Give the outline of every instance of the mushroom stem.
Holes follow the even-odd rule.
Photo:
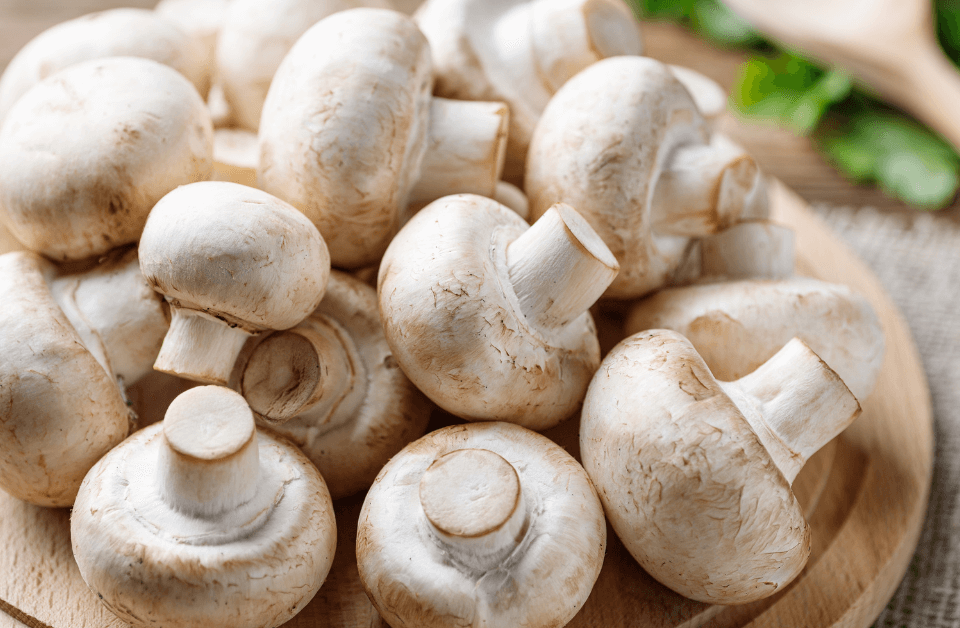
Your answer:
[[[861,411],[860,404],[838,375],[800,339],[794,338],[777,353],[749,375],[722,386],[744,413],[758,437],[785,478],[791,484],[809,457],[840,433],[858,417]]]
[[[586,312],[603,293],[617,275],[620,266],[607,246],[588,223],[569,205],[558,203],[550,208],[533,226],[508,245],[506,255],[508,275],[523,314],[534,326],[547,329],[559,329]]]
[[[516,548],[527,526],[527,513],[519,478],[513,466],[498,454],[484,449],[463,449],[448,453],[436,459],[422,476],[419,488],[419,499],[429,526],[454,557],[469,567],[482,570],[492,569]]]
[[[172,508],[195,516],[208,517],[232,510],[253,498],[256,492],[259,473],[259,455],[253,414],[241,396],[227,388],[208,386],[188,390],[171,403],[164,418],[163,441],[158,458],[159,489],[162,498]]]
[[[577,0],[573,1],[535,0],[523,14],[529,21],[528,28],[531,34],[534,61],[538,70],[537,74],[551,93],[559,89],[566,81],[583,68],[585,59],[598,59],[625,54],[641,54],[642,44],[638,24],[624,3],[611,0]]]
[[[356,369],[345,346],[344,338],[332,327],[314,319],[309,319],[310,325],[275,333],[258,345],[247,363],[242,378],[242,392],[253,410],[271,423],[280,424],[322,403],[330,408],[330,412],[322,413],[317,423],[324,423],[330,419],[334,407],[352,388],[357,377]]]
[[[201,311],[171,306],[171,323],[154,366],[155,370],[210,384],[226,385],[241,348],[251,333],[237,327],[232,327],[227,323]]]
[[[509,110],[505,104],[497,102],[478,102],[431,98],[429,125],[420,176],[408,198],[408,205],[423,204],[454,193],[475,193],[492,198],[503,168],[506,148]]]
[[[721,135],[714,135],[709,145],[696,144],[677,147],[668,158],[656,183],[652,205],[653,222],[658,233],[665,235],[700,237],[713,233],[743,219],[766,217],[767,209],[765,184],[761,173],[754,160],[740,147]]]
[[[793,276],[795,261],[794,232],[790,229],[766,220],[753,220],[739,223],[716,234],[702,238],[692,245],[684,262],[675,273],[673,281],[675,285],[689,284],[701,280],[784,280]]]

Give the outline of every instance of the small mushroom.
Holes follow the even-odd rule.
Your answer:
[[[590,386],[583,408],[580,433],[582,461],[600,496],[608,520],[630,553],[651,576],[680,594],[699,601],[720,604],[748,603],[771,595],[792,581],[804,567],[811,549],[811,532],[790,486],[806,460],[849,425],[860,414],[860,404],[835,373],[799,339],[792,340],[754,372],[733,382],[718,382],[693,347],[682,335],[665,329],[638,333],[621,342],[605,359]]]
[[[267,3],[260,0],[231,0],[224,19],[216,49],[216,65],[220,83],[236,124],[242,128],[256,132],[259,127],[263,106],[272,80],[283,60],[295,43],[312,25],[334,13],[360,7],[391,8],[389,0],[273,0]]]
[[[316,311],[294,328],[270,335],[253,350],[243,368],[239,389],[258,415],[258,421],[298,445],[321,472],[334,499],[348,496],[368,487],[384,464],[408,443],[422,435],[430,415],[429,403],[401,371],[383,335],[375,289],[348,275],[333,270],[324,297]]]
[[[561,201],[576,207],[612,250],[622,268],[606,296],[613,298],[635,298],[663,286],[681,263],[690,238],[705,236],[745,219],[767,216],[766,186],[754,160],[739,147],[721,136],[709,136],[707,126],[687,91],[663,64],[644,57],[616,57],[594,63],[565,84],[553,97],[536,126],[528,157],[525,189],[530,201],[532,221],[554,204]]]
[[[400,225],[405,206],[456,192],[471,192],[492,196],[503,165],[508,109],[501,103],[462,102],[431,98],[431,64],[428,43],[410,18],[397,12],[373,9],[356,9],[337,13],[317,23],[299,39],[278,70],[265,103],[259,132],[260,156],[258,179],[261,188],[291,203],[311,219],[327,240],[334,266],[351,269],[376,264]]]
[[[130,416],[121,392],[108,368],[102,366],[54,299],[50,286],[57,271],[53,265],[34,253],[19,252],[0,255],[0,346],[3,356],[0,366],[0,486],[14,497],[39,505],[59,507],[72,505],[85,473],[108,451],[125,438],[130,427]]]
[[[108,57],[125,56],[147,58],[171,67],[183,75],[204,95],[209,88],[211,66],[204,63],[201,43],[152,11],[132,8],[118,8],[87,15],[58,24],[41,33],[23,47],[10,62],[0,78],[0,124],[20,97],[36,84],[66,67],[81,62]],[[53,124],[55,132],[67,128],[75,128],[97,133],[86,125],[66,124]],[[105,112],[105,119],[110,120],[109,112]]]
[[[596,492],[581,466],[569,454],[548,439],[526,429],[506,423],[482,423],[442,428],[407,446],[384,467],[364,500],[357,533],[357,557],[361,582],[377,611],[389,625],[434,628],[461,626],[523,626],[531,628],[560,627],[570,621],[585,602],[599,574],[606,546],[606,525]]]
[[[150,210],[163,195],[180,185],[209,178],[212,168],[212,125],[205,104],[189,81],[169,67],[147,59],[128,57],[114,57],[75,64],[35,85],[10,111],[0,130],[0,209],[11,233],[29,248],[55,260],[75,260],[105,253],[111,249],[138,240]],[[64,129],[83,130],[65,134]]]
[[[171,307],[172,320],[154,369],[207,383],[226,384],[240,351],[247,338],[267,330],[286,329],[299,323],[319,305],[329,274],[329,256],[322,238],[310,221],[288,204],[262,191],[229,182],[204,182],[180,187],[163,197],[152,210],[140,242],[140,267],[148,283],[165,296]]]
[[[521,185],[528,145],[538,118],[552,95],[571,77],[584,68],[605,57],[642,54],[640,27],[627,4],[619,0],[428,0],[416,11],[415,20],[431,44],[437,96],[466,100],[503,101],[510,106],[510,121],[504,178]]]
[[[781,281],[734,281],[666,289],[641,301],[629,313],[624,327],[628,334],[654,328],[673,329],[688,338],[714,374],[723,381],[738,379],[755,370],[795,336],[807,343],[841,378],[859,400],[864,401],[873,389],[882,363],[884,348],[884,336],[878,318],[867,300],[845,286],[800,277]]]
[[[81,577],[105,606],[124,621],[136,626],[272,628],[290,619],[310,601],[329,573],[337,540],[332,503],[321,475],[295,447],[255,428],[252,412],[239,394],[223,387],[207,386],[189,390],[173,400],[162,422],[137,432],[97,463],[84,480],[71,517],[71,542]]]
[[[575,412],[600,359],[596,331],[588,309],[616,276],[618,265],[607,247],[573,208],[560,204],[546,213],[532,228],[513,211],[488,198],[472,195],[459,195],[442,198],[423,209],[398,234],[383,257],[377,281],[381,315],[388,343],[405,374],[433,401],[451,413],[468,420],[503,420],[540,430],[552,427]]]

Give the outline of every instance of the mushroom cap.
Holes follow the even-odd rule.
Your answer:
[[[261,188],[291,203],[312,220],[326,239],[334,266],[351,269],[376,263],[399,227],[400,213],[418,176],[424,152],[432,82],[429,44],[409,17],[396,12],[374,9],[356,9],[340,12],[318,22],[299,39],[278,69],[265,103],[259,131],[260,149],[258,180]]]
[[[601,570],[606,544],[606,528],[597,494],[582,468],[569,454],[544,436],[505,422],[449,426],[431,433],[407,446],[383,468],[367,495],[360,516],[357,538],[357,556],[361,582],[380,615],[392,626],[415,625],[424,628],[452,626],[562,626],[571,620],[586,600]],[[511,465],[519,479],[528,520],[516,549],[489,570],[470,569],[450,556],[430,528],[421,503],[422,477],[436,460],[452,452],[472,449],[494,453]],[[467,524],[467,533],[484,527]]]
[[[17,100],[38,82],[69,66],[80,62],[107,57],[126,56],[147,58],[168,66],[182,74],[204,95],[209,88],[210,78],[210,66],[203,63],[202,43],[149,9],[118,8],[90,14],[58,24],[41,33],[25,45],[10,62],[0,78],[0,123]],[[70,125],[76,128],[87,128],[82,125]]]
[[[507,179],[518,176],[520,184],[528,146],[539,117],[553,94],[566,80],[587,66],[607,56],[642,54],[642,44],[639,26],[627,4],[619,0],[426,0],[413,16],[430,43],[436,83],[435,92],[438,96],[455,99],[506,102],[510,109],[509,128],[505,171]],[[581,46],[561,44],[562,54],[557,58],[538,58],[538,47],[544,45],[549,49],[560,37],[586,38],[588,54],[582,55]],[[543,13],[568,13],[560,28],[538,29],[537,24],[553,24]],[[587,25],[585,16],[594,13],[593,23]]]
[[[605,295],[614,298],[634,298],[662,286],[682,260],[688,237],[658,235],[654,230],[651,207],[654,189],[660,170],[673,149],[685,144],[708,144],[707,126],[686,89],[662,63],[645,57],[617,57],[601,60],[579,73],[560,88],[545,109],[536,128],[528,155],[525,189],[529,198],[532,223],[556,202],[565,202],[576,208],[602,238],[620,263],[620,272]]]
[[[378,311],[376,290],[343,272],[332,271],[325,295],[318,308],[308,319],[320,319],[341,332],[341,337],[351,344],[362,363],[363,376],[358,383],[360,404],[336,404],[331,416],[326,412],[321,417],[309,410],[282,424],[270,424],[269,428],[295,443],[320,470],[334,499],[345,497],[369,487],[384,464],[405,445],[423,434],[430,416],[430,406],[425,398],[400,369],[385,338]]]
[[[49,282],[56,271],[52,264],[34,253],[16,252],[0,256],[0,343],[3,355],[0,365],[0,478],[0,488],[18,498],[37,505],[59,507],[72,505],[85,473],[108,451],[125,438],[129,429],[129,413],[117,385],[85,346],[50,292]]]
[[[272,80],[284,58],[299,38],[313,25],[322,19],[337,12],[364,6],[390,8],[388,0],[276,0],[266,3],[259,0],[232,0],[226,10],[216,47],[216,64],[218,76],[228,103],[238,126],[257,132],[264,103]]]
[[[588,311],[558,330],[536,329],[523,315],[508,276],[505,259],[507,245],[531,227],[513,211],[488,198],[472,195],[453,195],[434,202],[419,212],[396,236],[382,259],[378,279],[381,318],[387,340],[405,374],[437,405],[466,420],[502,420],[533,429],[547,429],[575,413],[601,357],[595,327]]]
[[[805,565],[811,549],[811,533],[790,486],[750,426],[748,420],[720,386],[694,348],[679,333],[653,329],[626,338],[607,355],[590,386],[582,411],[580,441],[583,464],[598,491],[608,519],[629,552],[651,576],[675,591],[698,601],[722,604],[744,603],[763,598],[792,581]]]
[[[74,555],[85,583],[115,615],[136,626],[174,625],[184,628],[208,628],[212,625],[227,625],[238,628],[273,628],[290,619],[313,598],[331,566],[337,539],[331,498],[318,471],[294,446],[265,432],[257,431],[260,474],[256,496],[237,510],[234,524],[226,527],[219,518],[192,516],[174,509],[159,497],[157,462],[164,435],[162,422],[138,431],[97,463],[84,480],[70,521]],[[265,509],[262,497],[272,501]]]
[[[11,109],[0,130],[0,208],[13,235],[31,249],[58,260],[83,259],[138,240],[150,210],[163,195],[180,185],[208,178],[212,170],[212,127],[206,106],[193,86],[178,71],[146,58],[114,57],[75,64],[34,86]],[[64,134],[64,129],[83,130]]]
[[[329,274],[329,257],[323,240],[311,222],[288,204],[262,191],[230,182],[201,182],[175,189],[159,201],[151,212],[140,242],[140,264],[145,280],[177,306],[203,311],[248,330],[285,329],[296,325],[319,305]]]
[[[665,289],[641,301],[629,312],[624,329],[629,334],[652,328],[672,329],[682,334],[692,343],[716,377],[723,381],[733,381],[752,372],[772,356],[793,337],[798,337],[811,347],[841,378],[858,400],[865,400],[872,391],[881,367],[884,353],[884,335],[876,314],[866,299],[845,286],[807,278],[799,277],[780,281],[736,281]]]

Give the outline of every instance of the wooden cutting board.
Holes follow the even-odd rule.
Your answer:
[[[886,356],[875,393],[865,402],[863,414],[854,425],[815,456],[802,471],[795,486],[813,529],[813,549],[809,563],[797,580],[776,595],[756,603],[735,607],[712,606],[687,600],[659,585],[642,571],[610,530],[607,556],[594,592],[569,626],[577,628],[639,627],[662,628],[766,626],[787,626],[865,628],[876,618],[904,575],[919,538],[932,476],[933,430],[929,393],[919,356],[905,322],[872,273],[814,215],[802,200],[780,184],[773,184],[774,219],[796,230],[799,273],[850,285],[866,296],[878,312],[887,338]],[[32,507],[0,492],[0,575],[0,611],[0,627],[25,625],[35,628],[96,628],[125,626],[102,607],[82,581],[71,554],[68,510]],[[313,601],[287,627],[371,628],[382,625],[360,587],[354,555],[356,525],[363,496],[337,502],[338,547],[332,573]],[[569,424],[550,434],[575,451],[575,425]]]

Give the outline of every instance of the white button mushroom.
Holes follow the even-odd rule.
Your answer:
[[[753,371],[771,357],[795,335],[804,341],[836,372],[859,400],[865,400],[872,391],[881,366],[884,350],[884,338],[878,317],[866,299],[844,286],[800,277],[781,281],[739,281],[666,289],[639,302],[628,315],[624,329],[630,334],[653,328],[673,329],[687,337],[716,376],[725,381],[737,379]]]
[[[531,628],[559,627],[570,621],[586,600],[600,572],[606,545],[606,526],[596,492],[580,465],[556,444],[531,431],[504,422],[452,426],[438,430],[409,445],[386,465],[363,501],[357,536],[357,558],[362,585],[381,616],[392,626],[431,628],[462,626],[525,626]]]
[[[403,371],[430,399],[446,410],[467,420],[499,420],[513,422],[534,429],[547,429],[574,413],[601,358],[595,328],[588,309],[615,277],[618,265],[607,247],[573,208],[559,204],[531,227],[515,213],[493,200],[473,195],[456,195],[438,200],[420,211],[398,234],[383,257],[378,278],[380,309],[386,337]]]
[[[0,370],[0,487],[20,499],[43,506],[68,506],[72,504],[85,474],[101,456],[126,437],[130,426],[130,415],[114,378],[97,360],[55,301],[49,285],[57,271],[52,264],[35,254],[23,252],[0,255],[0,344],[3,354]]]
[[[459,102],[431,98],[432,77],[428,43],[410,18],[397,12],[372,9],[357,9],[337,13],[316,24],[299,39],[278,70],[265,103],[259,132],[260,156],[258,179],[261,188],[291,203],[312,219],[328,242],[334,267],[358,268],[376,263],[401,224],[401,213],[408,204],[462,191],[492,196],[502,168],[508,111],[502,103]]]
[[[258,131],[263,106],[272,80],[284,58],[299,38],[313,25],[322,19],[337,12],[360,7],[391,8],[388,0],[273,0],[267,3],[260,0],[232,0],[226,11],[216,48],[216,64],[218,77],[235,122],[241,128]]]
[[[115,615],[135,626],[273,628],[291,618],[311,600],[331,568],[337,537],[332,502],[321,475],[294,446],[255,429],[253,414],[240,395],[223,387],[206,386],[185,391],[170,405],[163,422],[139,431],[103,458],[84,479],[71,519],[71,540],[79,571],[87,585]]]
[[[613,251],[622,269],[606,295],[615,298],[634,298],[664,285],[680,263],[690,238],[706,235],[745,218],[762,218],[767,210],[764,181],[754,161],[734,144],[719,136],[709,137],[707,127],[690,96],[665,65],[644,57],[618,57],[596,62],[567,82],[552,98],[535,129],[528,156],[525,188],[534,220],[556,202],[566,202],[577,208]]]
[[[204,63],[201,43],[152,11],[132,8],[119,8],[87,15],[58,24],[44,31],[24,46],[10,62],[0,78],[0,124],[19,98],[38,82],[69,66],[80,62],[107,57],[126,56],[147,58],[171,67],[189,79],[201,94],[206,94],[209,87],[211,66]],[[74,127],[90,130],[84,125],[57,126],[57,130]]]
[[[329,257],[324,241],[311,222],[293,207],[262,191],[229,182],[204,182],[180,187],[163,197],[151,212],[140,243],[140,267],[148,283],[165,296],[171,306],[172,321],[154,368],[200,382],[226,384],[246,338],[266,330],[285,329],[297,324],[318,307],[329,276]]]
[[[212,168],[212,125],[206,107],[195,89],[179,72],[146,58],[115,57],[78,63],[35,85],[11,110],[0,129],[0,208],[13,235],[30,248],[56,260],[79,259],[103,253],[118,246],[138,240],[150,209],[162,196],[179,185],[209,178]]]
[[[261,420],[273,430],[298,445],[321,472],[334,499],[348,496],[368,487],[385,463],[405,445],[423,434],[430,415],[428,403],[400,369],[385,339],[380,321],[375,289],[348,275],[333,270],[323,299],[315,312],[296,327],[270,336],[255,348],[244,366],[240,384],[241,391]]]
[[[620,0],[428,0],[416,11],[415,20],[429,41],[435,70],[437,95],[455,99],[504,101],[510,106],[510,123],[504,177],[514,183],[522,183],[526,153],[536,122],[553,93],[577,72],[605,57],[642,54],[642,44],[639,26],[628,5]]]
[[[756,371],[732,383],[717,382],[692,345],[676,332],[655,329],[628,337],[605,358],[587,393],[581,421],[580,444],[584,466],[597,488],[610,524],[629,551],[649,574],[678,593],[696,600],[720,604],[746,603],[771,595],[799,575],[810,553],[811,533],[790,485],[807,459],[859,416],[859,404],[837,375],[800,340],[793,340]]]

